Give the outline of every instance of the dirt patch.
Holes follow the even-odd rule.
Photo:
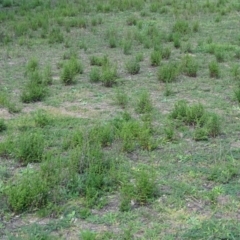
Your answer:
[[[13,115],[9,113],[7,109],[1,108],[0,109],[0,118],[8,120],[6,119],[9,119],[13,118]]]

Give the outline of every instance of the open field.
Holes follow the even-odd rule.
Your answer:
[[[238,0],[106,0],[0,0],[0,239],[48,240],[57,239],[80,239],[84,240],[131,239],[171,240],[194,239],[240,239],[240,32],[239,28],[240,4]]]

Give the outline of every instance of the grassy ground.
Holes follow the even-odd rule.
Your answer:
[[[28,1],[0,0],[0,202],[0,239],[198,239],[240,239],[239,165],[240,151],[239,129],[240,107],[240,38],[239,25],[240,5],[238,1],[206,0],[197,1],[177,0],[130,0],[100,0],[50,1],[34,0]]]

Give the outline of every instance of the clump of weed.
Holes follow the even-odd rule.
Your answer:
[[[97,66],[101,66],[105,65],[109,63],[108,57],[106,55],[102,57],[98,56],[100,57],[96,56],[91,56],[90,59],[90,64],[94,66],[94,65]]]
[[[130,26],[135,25],[133,26],[137,25],[137,23],[138,19],[136,15],[131,15],[127,18],[126,22],[128,23],[126,24]]]
[[[216,48],[214,52],[214,54],[216,58],[217,62],[224,62],[224,61],[226,57],[225,58],[225,53],[222,49],[218,49]]]
[[[236,59],[240,59],[240,49],[237,49],[235,53],[235,57]]]
[[[38,60],[34,57],[32,58],[28,61],[28,62],[26,66],[26,74],[31,73],[37,70],[38,70],[39,66],[39,64]]]
[[[182,70],[184,74],[190,77],[195,77],[197,76],[198,64],[194,58],[188,55],[184,57],[182,61]]]
[[[235,91],[234,89],[234,94],[236,99],[240,104],[240,88],[238,87]]]
[[[7,126],[4,120],[5,119],[1,119],[0,117],[0,132],[2,132],[6,130],[7,128]]]
[[[158,194],[158,193],[155,176],[152,171],[150,171],[147,169],[141,168],[136,171],[133,172],[134,180],[128,181],[129,182],[124,182],[121,189],[121,196],[120,211],[127,211],[131,210],[131,204],[136,205],[145,205],[150,202],[149,201],[159,195]]]
[[[44,110],[40,110],[42,109],[38,110],[35,112],[33,117],[36,127],[40,127],[42,128],[48,125],[51,121],[49,114]]]
[[[125,40],[123,43],[123,53],[126,55],[130,55],[131,54],[132,44],[132,40]]]
[[[53,81],[52,70],[50,65],[48,65],[48,67],[47,65],[43,71],[43,83],[47,85],[51,85]]]
[[[160,81],[169,83],[175,81],[179,73],[179,66],[175,63],[169,62],[171,63],[167,63],[159,67],[158,74],[158,80]]]
[[[187,43],[181,46],[182,47],[181,50],[185,53],[192,53],[193,52],[193,48],[191,43],[189,42],[187,42]]]
[[[112,48],[116,48],[118,44],[118,34],[116,30],[112,28],[110,29],[108,29],[106,35],[107,41],[108,39],[109,47]]]
[[[174,34],[173,35],[173,41],[174,47],[178,49],[179,48],[181,47],[181,42],[180,35],[176,33]]]
[[[103,19],[100,17],[95,17],[91,19],[91,24],[92,26],[96,26],[102,24],[103,23]]]
[[[47,204],[48,197],[48,193],[49,189],[46,180],[42,179],[39,173],[29,169],[27,169],[21,174],[20,174],[7,184],[4,192],[7,198],[8,205],[14,212],[19,213],[29,210],[37,209],[42,207]]]
[[[64,41],[64,36],[60,29],[61,28],[52,28],[49,33],[48,37],[48,41],[50,44],[59,43],[63,43]]]
[[[219,135],[221,131],[221,125],[220,120],[218,115],[214,113],[208,113],[207,116],[205,116],[204,126],[207,130],[208,132],[208,136],[213,137],[215,137]]]
[[[81,231],[80,236],[82,240],[95,240],[97,238],[97,234],[95,232],[87,230],[83,230],[85,231]]]
[[[15,150],[14,154],[19,161],[26,165],[29,163],[36,162],[41,162],[43,157],[44,149],[44,138],[42,134],[40,132],[36,131],[26,131],[18,137],[18,139],[16,142]]]
[[[224,162],[223,164],[219,164],[211,169],[210,170],[209,175],[207,179],[211,181],[214,181],[218,183],[222,183],[224,184],[228,183],[228,182],[239,174],[239,169],[236,163],[232,162]]]
[[[126,64],[126,68],[128,73],[133,75],[138,74],[140,70],[140,66],[139,62],[135,59],[133,59],[129,60]]]
[[[208,140],[208,136],[209,134],[207,129],[202,127],[196,127],[196,129],[194,131],[194,135],[193,137],[195,141],[201,141]]]
[[[142,91],[140,95],[137,102],[136,109],[135,109],[137,113],[142,114],[151,112],[153,109],[153,107],[152,102],[150,98],[150,94],[146,91]]]
[[[127,105],[129,100],[127,93],[121,89],[118,88],[116,92],[115,99],[116,103],[122,107],[122,108],[126,108]]]
[[[102,67],[101,80],[102,84],[107,87],[111,87],[117,83],[117,81],[116,81],[118,76],[117,73],[117,69],[116,67],[109,64],[107,64]]]
[[[151,54],[150,58],[151,62],[151,66],[159,66],[161,62],[162,58],[162,56],[161,51],[157,50],[154,50]]]
[[[0,90],[0,107],[5,107],[7,108],[9,113],[17,113],[21,111],[21,108],[15,103],[11,101],[10,100],[9,96],[8,96],[7,92],[3,91]]]
[[[161,51],[161,55],[163,59],[169,59],[171,54],[171,52],[170,48],[166,47],[167,48],[162,48]]]
[[[218,63],[215,61],[211,61],[213,62],[210,62],[208,66],[209,70],[209,76],[212,78],[219,78],[220,76],[220,69]]]
[[[183,100],[181,100],[176,103],[173,110],[170,115],[170,118],[179,120],[180,121],[188,125],[190,125],[196,127],[194,134],[194,139],[197,140],[206,140],[207,137],[215,137],[220,134],[221,128],[220,120],[218,116],[215,113],[207,112],[201,103],[190,106],[188,106],[187,102]]]
[[[135,60],[139,62],[143,61],[144,58],[143,53],[142,54],[141,52],[137,54],[135,58],[137,59]]]
[[[97,67],[93,67],[90,71],[89,75],[90,81],[90,82],[95,83],[99,82],[101,79],[101,72],[99,68]]]
[[[191,32],[191,29],[188,22],[184,20],[177,20],[173,26],[172,31],[173,33],[177,33],[181,35],[183,35],[187,34]]]
[[[231,70],[232,74],[232,75],[234,79],[235,80],[239,82],[240,82],[240,67],[238,65],[234,65]]]
[[[80,61],[76,60],[78,59],[74,57],[72,57],[68,62],[64,64],[63,69],[61,76],[61,81],[66,85],[70,85],[75,83],[75,76],[78,74],[82,74],[83,72],[83,67]]]
[[[25,103],[35,102],[43,100],[46,97],[47,93],[47,89],[45,85],[44,84],[40,84],[34,81],[29,81],[25,86],[25,87],[22,92],[21,97],[22,102]]]
[[[199,22],[194,22],[192,28],[193,32],[198,32],[199,30]]]
[[[175,128],[173,123],[171,122],[167,124],[164,129],[165,139],[168,141],[174,141],[176,139]]]

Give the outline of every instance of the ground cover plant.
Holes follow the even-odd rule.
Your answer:
[[[240,239],[239,209],[240,145],[239,135],[240,97],[240,36],[237,30],[240,7],[239,1],[205,0],[196,1],[178,0],[110,0],[82,0],[68,1],[32,0],[26,1],[0,0],[0,197],[0,239],[180,239]]]

